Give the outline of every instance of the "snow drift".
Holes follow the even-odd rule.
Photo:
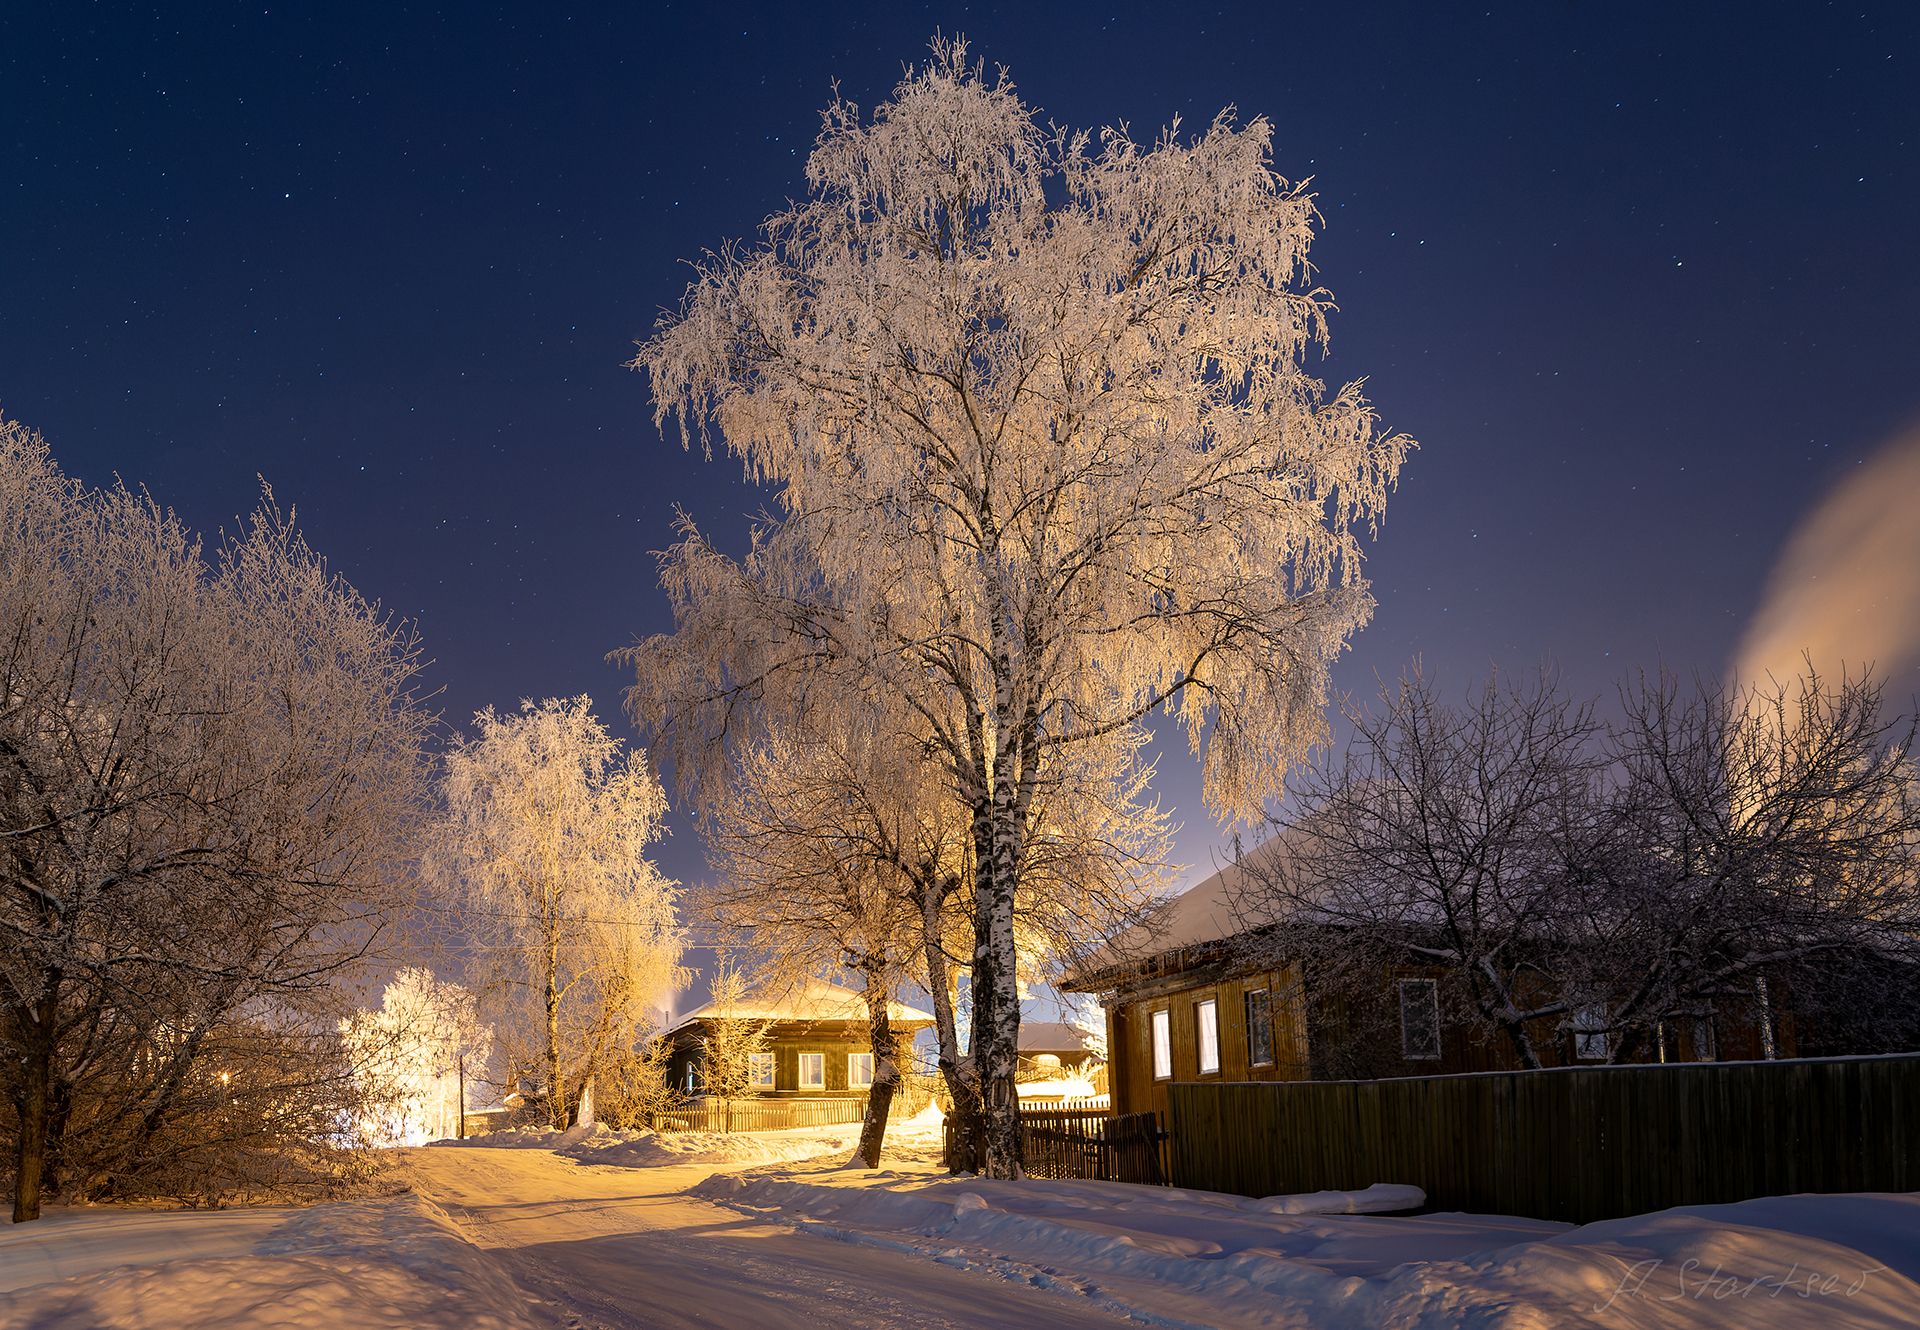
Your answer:
[[[822,1237],[917,1251],[935,1260],[1092,1297],[1113,1310],[1168,1325],[1342,1328],[1407,1327],[1719,1327],[1905,1327],[1920,1321],[1920,1195],[1799,1196],[1681,1209],[1580,1227],[1510,1217],[1454,1214],[1367,1217],[1358,1210],[1412,1200],[1417,1188],[1260,1199],[1096,1182],[1001,1182],[902,1171],[716,1174],[694,1193],[760,1216],[776,1215]]]

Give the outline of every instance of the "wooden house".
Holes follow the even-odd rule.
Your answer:
[[[1307,964],[1274,962],[1277,947],[1258,945],[1234,904],[1241,885],[1241,868],[1232,864],[1170,901],[1151,927],[1119,940],[1066,977],[1063,989],[1098,994],[1108,1017],[1109,1083],[1115,1113],[1165,1112],[1171,1082],[1366,1079],[1520,1069],[1509,1041],[1453,1015],[1465,1006],[1457,974],[1408,959],[1336,978]],[[1658,1056],[1665,1061],[1734,1060],[1796,1055],[1794,1015],[1783,1006],[1760,1017],[1734,1010],[1659,1031]],[[1570,1021],[1544,1019],[1530,1032],[1542,1063],[1550,1066],[1605,1062],[1611,1052],[1605,1032],[1581,1030],[1578,1014]]]
[[[672,1083],[692,1100],[706,1094],[705,1065],[707,1041],[717,1020],[745,1021],[766,1028],[765,1048],[753,1058],[751,1093],[757,1097],[864,1096],[872,1083],[874,1070],[866,1003],[859,991],[823,980],[809,979],[788,988],[751,992],[724,1011],[709,1002],[678,1016],[661,1035],[670,1045],[667,1075]],[[933,1026],[932,1015],[897,1001],[889,1005],[889,1017],[905,1051],[918,1033]]]
[[[1089,1073],[1104,1065],[1105,1057],[1094,1038],[1086,1031],[1066,1022],[1044,1021],[1023,1021],[1019,1029],[1017,1075],[1019,1079],[1042,1079],[1082,1069]]]
[[[1038,1106],[1070,1102],[1095,1103],[1108,1092],[1107,1059],[1097,1035],[1064,1021],[1023,1021],[1019,1030],[1016,1071],[1017,1090],[1023,1104]]]

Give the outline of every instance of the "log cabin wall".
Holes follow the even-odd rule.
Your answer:
[[[864,1023],[828,1022],[776,1022],[769,1030],[765,1051],[774,1054],[775,1081],[774,1088],[753,1091],[757,1096],[770,1097],[864,1094],[867,1087],[849,1086],[849,1055],[870,1053],[870,1036]],[[688,1067],[703,1068],[705,1027],[696,1022],[674,1033],[674,1049],[669,1060],[667,1074],[670,1084],[685,1089]],[[800,1060],[803,1054],[819,1054],[823,1057],[824,1086],[803,1089],[800,1083]],[[919,1023],[896,1023],[904,1053],[923,1026]]]
[[[1175,1082],[1210,1082],[1375,1079],[1518,1070],[1522,1064],[1509,1038],[1464,1017],[1459,975],[1433,967],[1395,966],[1380,970],[1377,982],[1337,987],[1302,978],[1297,966],[1230,975],[1215,965],[1138,981],[1120,991],[1107,1003],[1112,1103],[1115,1113],[1167,1112],[1167,1086]],[[1762,1059],[1768,1055],[1749,1004],[1722,1001],[1705,1020],[1670,1024],[1626,1055],[1638,1063]],[[1401,982],[1432,980],[1439,1034],[1437,1053],[1425,1056],[1410,1052],[1401,1016]],[[1559,1017],[1533,1021],[1528,1034],[1543,1067],[1594,1065],[1607,1061],[1605,1052],[1589,1047],[1584,1058],[1574,1034]],[[1254,1062],[1248,1026],[1248,996],[1266,992],[1271,1016],[1272,1060]],[[1199,1009],[1208,1000],[1216,1005],[1219,1070],[1203,1073],[1199,1065]],[[1167,1012],[1171,1074],[1155,1076],[1153,1045],[1154,1012]],[[1774,1057],[1796,1056],[1795,1022],[1790,1011],[1773,1012]]]
[[[1309,1076],[1307,1040],[1298,971],[1291,967],[1227,976],[1179,975],[1127,992],[1109,1007],[1109,1054],[1114,1112],[1167,1112],[1167,1085],[1174,1081],[1222,1081],[1303,1080]],[[1265,1062],[1255,1062],[1248,1024],[1249,996],[1265,993],[1270,1017],[1271,1055]],[[1203,1002],[1214,1002],[1219,1066],[1213,1073],[1200,1070],[1199,1012]],[[1167,1077],[1154,1076],[1153,1014],[1167,1012],[1171,1066]]]

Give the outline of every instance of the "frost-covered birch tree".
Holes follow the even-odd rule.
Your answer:
[[[268,494],[243,529],[210,550],[171,512],[123,486],[95,490],[63,474],[40,435],[0,419],[0,1090],[0,1133],[15,1147],[14,1220],[37,1218],[43,1195],[215,1194],[221,1177],[259,1176],[322,1138],[352,1089],[337,1043],[345,983],[407,901],[409,842],[429,789],[423,748],[436,720],[415,695],[419,657],[415,636],[327,568]]]
[[[785,542],[805,550],[756,633],[734,633],[724,658],[694,659],[693,640],[642,644],[633,707],[676,753],[691,758],[753,709],[769,676],[797,670],[894,693],[917,713],[917,742],[966,813],[972,846],[973,985],[991,1174],[1018,1173],[1016,922],[1024,847],[1055,755],[1137,728],[1157,708],[1173,712],[1202,761],[1207,802],[1228,817],[1253,818],[1296,759],[1321,735],[1328,668],[1372,611],[1360,559],[1411,442],[1382,431],[1356,383],[1328,390],[1303,365],[1325,338],[1330,301],[1306,261],[1316,215],[1310,193],[1273,171],[1269,122],[1221,115],[1194,136],[1175,125],[1144,146],[1119,129],[1095,135],[1044,128],[1004,75],[990,79],[959,41],[944,42],[871,113],[834,99],[807,166],[808,197],[766,221],[761,239],[708,257],[680,307],[635,357],[652,381],[658,421],[709,447],[717,435],[779,499],[756,556]],[[742,572],[687,524],[663,571],[682,629],[707,597],[737,592]],[[703,705],[666,712],[661,693],[691,674],[704,679]]]
[[[520,1065],[536,1062],[544,1081],[550,1123],[567,1127],[587,1079],[614,1051],[631,1049],[647,1014],[675,984],[680,943],[675,926],[675,888],[646,857],[666,810],[664,793],[641,752],[628,753],[591,713],[590,698],[524,702],[518,714],[476,713],[474,733],[457,741],[447,758],[444,785],[447,819],[435,863],[499,982],[494,991],[512,995],[497,1015],[499,1038]]]
[[[380,1007],[342,1020],[341,1033],[365,1103],[357,1126],[375,1145],[419,1145],[439,1138],[464,1137],[469,1087],[485,1075],[491,1058],[492,1030],[481,1020],[475,995],[460,984],[437,978],[429,969],[410,967],[400,970],[383,990]]]

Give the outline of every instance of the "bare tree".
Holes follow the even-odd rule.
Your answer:
[[[672,1050],[670,1043],[657,1034],[643,1034],[630,1046],[612,1049],[594,1080],[599,1119],[611,1127],[633,1130],[657,1126],[657,1118],[680,1107],[685,1100],[680,1088],[669,1079]]]
[[[1392,964],[1426,964],[1454,975],[1463,1019],[1507,1041],[1522,1066],[1541,1066],[1540,1038],[1576,1037],[1587,1057],[1618,1061],[1657,1053],[1664,1026],[1709,1019],[1719,1006],[1750,1014],[1772,1048],[1771,984],[1785,979],[1832,1008],[1877,986],[1900,993],[1920,919],[1920,828],[1911,719],[1887,721],[1880,686],[1862,678],[1831,684],[1811,672],[1789,683],[1734,689],[1658,676],[1625,686],[1617,720],[1597,721],[1594,703],[1570,701],[1546,675],[1519,689],[1491,682],[1453,707],[1416,673],[1386,694],[1378,711],[1352,710],[1350,744],[1309,771],[1274,839],[1246,859],[1241,906],[1258,948],[1308,959],[1326,989],[1362,993]]]
[[[753,1094],[755,1060],[766,1052],[772,1022],[768,1018],[747,1014],[747,982],[728,950],[721,949],[712,974],[704,1053],[704,1090],[721,1101],[725,1109]]]
[[[1351,738],[1343,751],[1311,766],[1296,783],[1296,812],[1277,825],[1282,838],[1267,853],[1247,858],[1241,911],[1269,928],[1263,944],[1294,953],[1308,952],[1325,981],[1345,985],[1396,960],[1439,966],[1458,975],[1468,1018],[1508,1042],[1522,1067],[1538,1067],[1535,1026],[1567,1014],[1562,976],[1570,893],[1581,886],[1577,869],[1593,839],[1593,794],[1601,762],[1593,707],[1569,702],[1544,673],[1520,688],[1493,679],[1456,707],[1441,700],[1432,684],[1416,670],[1382,693],[1378,709],[1348,707]]]
[[[404,897],[403,858],[425,794],[423,747],[435,719],[414,694],[419,656],[413,635],[326,568],[267,494],[244,530],[208,554],[173,514],[123,487],[94,491],[61,474],[38,434],[0,420],[0,1024],[0,1066],[16,1159],[14,1219],[36,1218],[44,1193],[135,1191],[164,1171],[171,1186],[195,1186],[193,1169],[227,1146],[250,1148],[311,1126],[310,1107],[333,1107],[351,1084],[334,1025],[345,1003],[342,982],[381,936]]]
[[[722,926],[748,930],[771,971],[791,977],[850,968],[860,977],[874,1068],[857,1155],[871,1167],[878,1163],[894,1096],[903,1079],[904,1050],[892,1016],[903,984],[940,985],[944,1001],[949,980],[946,950],[953,936],[952,889],[941,894],[937,883],[961,840],[940,823],[949,806],[930,789],[922,768],[901,758],[898,745],[861,743],[838,723],[830,732],[775,731],[763,742],[738,750],[724,789],[705,809],[703,824],[714,853],[717,883],[707,902],[708,913]],[[969,1093],[956,1057],[946,1064],[962,1095]],[[932,953],[922,930],[932,928]]]
[[[558,1129],[568,1125],[591,1073],[618,1049],[630,1049],[646,1016],[675,984],[679,942],[674,916],[675,890],[644,855],[660,831],[666,798],[641,753],[628,755],[592,714],[589,698],[524,702],[518,714],[477,713],[475,735],[459,740],[447,757],[444,787],[447,815],[434,864],[502,982],[498,990],[515,996],[498,1015],[499,1034],[518,1066],[536,1058],[544,1076],[549,1120]]]
[[[1920,921],[1920,778],[1916,778],[1913,716],[1888,717],[1883,685],[1870,675],[1827,679],[1809,664],[1797,678],[1728,687],[1705,681],[1686,688],[1669,675],[1639,678],[1622,690],[1622,718],[1612,729],[1610,748],[1615,779],[1608,801],[1610,853],[1598,862],[1598,889],[1586,894],[1606,907],[1589,919],[1582,957],[1601,971],[1586,986],[1607,993],[1605,1030],[1619,1055],[1647,1049],[1660,1022],[1705,1016],[1717,1002],[1744,1004],[1760,1028],[1762,1048],[1772,1055],[1775,1014],[1769,984],[1799,972],[1809,991],[1850,971],[1865,979],[1859,958],[1878,955],[1913,962]]]
[[[718,872],[707,905],[717,923],[747,930],[776,967],[793,974],[847,968],[859,975],[868,1011],[875,1072],[859,1154],[874,1166],[906,1060],[890,1015],[904,984],[925,989],[934,1005],[939,1064],[962,1136],[979,1113],[972,1051],[961,1047],[953,993],[970,954],[961,899],[970,876],[972,843],[963,809],[949,797],[940,769],[912,750],[899,728],[876,716],[855,724],[851,713],[861,700],[842,693],[810,729],[791,724],[756,744],[739,746],[718,797],[698,803]],[[1056,765],[1025,846],[1024,894],[1015,924],[1023,969],[1034,978],[1134,920],[1161,876],[1166,820],[1143,797],[1151,773],[1117,736],[1103,745],[1086,745]]]
[[[808,163],[809,197],[766,222],[762,245],[729,247],[704,264],[683,305],[635,359],[651,378],[658,418],[705,442],[714,429],[779,496],[780,514],[743,570],[686,526],[663,571],[683,637],[642,643],[632,707],[680,758],[697,760],[774,674],[800,670],[894,693],[918,715],[917,749],[938,765],[969,821],[977,1059],[987,1118],[987,1172],[1017,1175],[1017,927],[1026,845],[1056,755],[1131,730],[1163,705],[1181,716],[1215,810],[1250,819],[1323,730],[1327,667],[1371,614],[1359,558],[1411,443],[1382,433],[1356,384],[1328,394],[1300,365],[1324,334],[1329,297],[1307,281],[1313,199],[1270,169],[1270,126],[1221,116],[1190,141],[1172,129],[1145,148],[1121,132],[1043,131],[1005,76],[990,82],[959,42],[942,42],[870,117],[836,99]],[[739,597],[783,543],[806,555],[756,590],[769,613],[731,633],[722,659],[697,656],[725,636],[697,625],[709,597]]]

